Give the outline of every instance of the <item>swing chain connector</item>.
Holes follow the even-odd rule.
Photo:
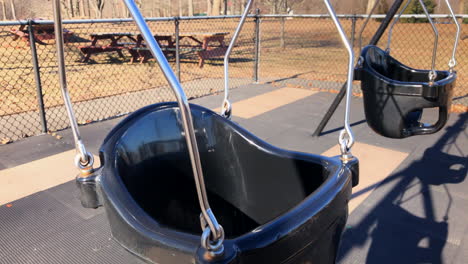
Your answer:
[[[76,154],[74,161],[75,165],[80,171],[80,177],[86,177],[93,173],[94,169],[93,168],[94,162],[94,158],[92,154],[88,152],[84,152],[86,153],[84,157],[79,153]]]
[[[430,72],[429,70],[429,85],[431,86],[433,85],[435,80],[437,77],[437,72],[435,70],[431,70]]]
[[[228,99],[225,99],[223,102],[223,103],[220,115],[228,119],[230,119],[232,112],[232,106]]]
[[[212,232],[211,228],[205,218],[203,214],[200,214],[200,221],[203,232],[201,238],[201,246],[206,250],[209,255],[209,258],[212,259],[222,256],[224,252],[224,248],[223,243],[224,243],[225,235],[223,227],[219,225],[216,219],[209,208],[207,211],[208,216],[211,218],[211,222],[214,223],[214,227],[216,232]]]
[[[457,63],[455,58],[451,58],[449,61],[448,65],[449,67],[449,72],[452,73],[454,69],[457,64]]]
[[[452,50],[452,54],[451,59],[450,59],[448,64],[450,73],[453,73],[454,69],[457,64],[456,59],[456,53],[459,41],[461,29],[460,25],[458,21],[450,3],[449,0],[445,0],[445,2],[448,8],[453,21],[456,27],[456,32],[453,49]]]
[[[363,66],[364,61],[364,57],[363,56],[359,56],[357,64],[357,67],[360,68]]]
[[[345,162],[354,159],[354,157],[351,152],[351,149],[354,143],[354,139],[353,141],[352,138],[348,133],[346,129],[343,129],[340,133],[339,138],[339,142],[341,154],[341,158],[343,162]]]

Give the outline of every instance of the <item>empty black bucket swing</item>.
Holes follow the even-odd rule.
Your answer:
[[[368,125],[377,133],[383,136],[391,138],[404,138],[417,135],[422,135],[435,133],[444,127],[448,119],[457,73],[453,70],[456,64],[455,56],[459,35],[459,25],[447,0],[454,22],[457,26],[457,33],[448,71],[436,71],[435,66],[438,38],[438,32],[422,0],[420,2],[432,26],[435,37],[432,59],[432,70],[422,70],[414,69],[403,64],[390,55],[390,46],[393,27],[408,5],[409,1],[394,20],[389,32],[386,52],[377,46],[367,46],[362,50],[358,65],[355,72],[355,79],[361,81],[361,88],[363,93],[365,114]],[[420,121],[423,111],[428,108],[438,108],[438,119],[431,124],[425,124]]]
[[[123,247],[138,257],[150,263],[334,263],[348,214],[348,204],[352,187],[358,184],[359,175],[358,160],[351,154],[354,138],[349,122],[349,104],[353,71],[354,53],[329,1],[324,0],[349,54],[347,97],[345,125],[339,136],[341,155],[330,157],[284,150],[273,146],[261,140],[229,119],[232,108],[228,98],[228,76],[229,56],[253,1],[248,2],[225,57],[225,95],[221,115],[198,105],[190,105],[181,86],[134,1],[125,1],[145,40],[176,96],[178,101],[154,104],[135,111],[118,124],[107,136],[100,149],[101,167],[94,169],[92,156],[82,142],[66,86],[63,53],[63,43],[61,31],[60,0],[55,0],[55,22],[61,86],[76,142],[77,154],[75,162],[80,171],[77,181],[83,206],[89,208],[105,207],[113,238]]]

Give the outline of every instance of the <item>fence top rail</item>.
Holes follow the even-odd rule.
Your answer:
[[[147,18],[144,20],[153,22],[162,21],[189,20],[227,19],[240,19],[240,15],[224,15],[220,16],[206,16],[184,17],[157,17]],[[63,24],[82,24],[105,23],[120,23],[133,22],[133,19],[129,18],[114,18],[112,19],[87,19],[65,20],[64,19]],[[329,18],[329,14],[296,14],[292,15],[288,14],[269,14],[259,15],[251,14],[247,17],[256,18],[254,17],[267,18]],[[0,26],[7,26],[28,25],[29,20],[16,20],[12,21],[0,21]],[[337,16],[340,18],[367,18],[368,14],[342,14]],[[401,18],[426,18],[426,15],[412,14],[406,14],[401,16]],[[53,24],[53,20],[33,20],[33,24]],[[451,18],[451,16],[447,14],[432,14],[430,18]],[[371,15],[371,18],[384,18],[385,14],[377,14],[375,15]],[[457,14],[456,18],[468,18],[468,14]]]
[[[264,18],[328,18],[331,17],[327,14],[292,14],[294,15],[286,14],[265,14],[263,15],[259,15],[259,17]],[[336,16],[339,18],[366,18],[370,15],[366,14],[340,14]],[[427,18],[425,14],[405,14],[400,16],[402,18]],[[451,18],[451,14],[431,14],[430,17],[433,18]],[[373,14],[370,18],[384,18],[387,16],[384,14]],[[458,18],[468,18],[468,14],[459,14],[454,16]]]

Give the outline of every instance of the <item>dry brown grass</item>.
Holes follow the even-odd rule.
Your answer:
[[[341,45],[332,23],[324,19],[298,19],[286,20],[285,47],[280,48],[280,24],[278,19],[265,19],[262,23],[260,69],[260,77],[265,79],[300,78],[310,80],[341,82],[345,81],[346,65],[346,54]],[[137,31],[132,23],[117,24],[67,25],[66,28],[75,32],[76,37],[73,42],[66,45],[66,59],[70,92],[74,101],[83,101],[162,86],[165,82],[158,68],[154,62],[142,64],[129,62],[130,57],[128,53],[125,60],[111,53],[94,56],[91,63],[79,63],[81,56],[78,46],[88,44],[89,33],[100,32],[118,32]],[[29,47],[23,42],[13,41],[5,27],[0,33],[1,46],[0,53],[1,68],[0,73],[0,116],[33,110],[37,109],[36,91]],[[417,68],[429,68],[433,36],[430,27],[424,24],[399,24],[395,32],[392,45],[392,54],[403,62]],[[62,99],[58,87],[58,80],[55,56],[55,45],[39,46],[38,49],[44,98],[47,107],[61,105]],[[253,23],[248,23],[245,27],[231,64],[231,78],[251,78],[253,67]],[[182,59],[182,82],[208,78],[220,79],[223,75],[222,59],[209,61],[203,68],[198,68],[196,57],[187,53]],[[191,32],[195,31],[216,32],[222,31],[233,32],[237,21],[233,20],[211,20],[207,23],[193,21],[181,23],[181,32]],[[458,54],[458,72],[459,76],[456,96],[467,95],[468,88],[465,84],[468,78],[468,40],[460,42]],[[441,36],[437,64],[439,69],[445,69],[450,55],[454,29],[452,25],[438,25]],[[154,32],[172,32],[174,28],[172,22],[158,22],[151,25]],[[368,41],[378,24],[372,21],[364,35],[364,44]],[[351,26],[350,20],[343,20],[343,25],[349,33]],[[161,101],[168,100],[168,95],[161,95]],[[188,91],[189,95],[197,94],[201,91]],[[171,64],[175,67],[172,59]]]

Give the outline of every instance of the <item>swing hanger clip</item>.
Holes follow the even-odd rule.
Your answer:
[[[223,255],[224,249],[223,245],[225,237],[225,233],[223,227],[219,225],[211,210],[212,209],[207,209],[206,212],[214,226],[215,233],[212,232],[210,227],[203,214],[204,213],[200,214],[200,219],[201,227],[203,231],[201,238],[201,246],[206,249],[210,259],[215,258]]]
[[[87,176],[93,172],[94,157],[93,156],[90,152],[86,151],[84,144],[80,141],[75,145],[78,151],[78,152],[75,156],[74,162],[76,167],[80,170],[81,174],[81,176]]]

